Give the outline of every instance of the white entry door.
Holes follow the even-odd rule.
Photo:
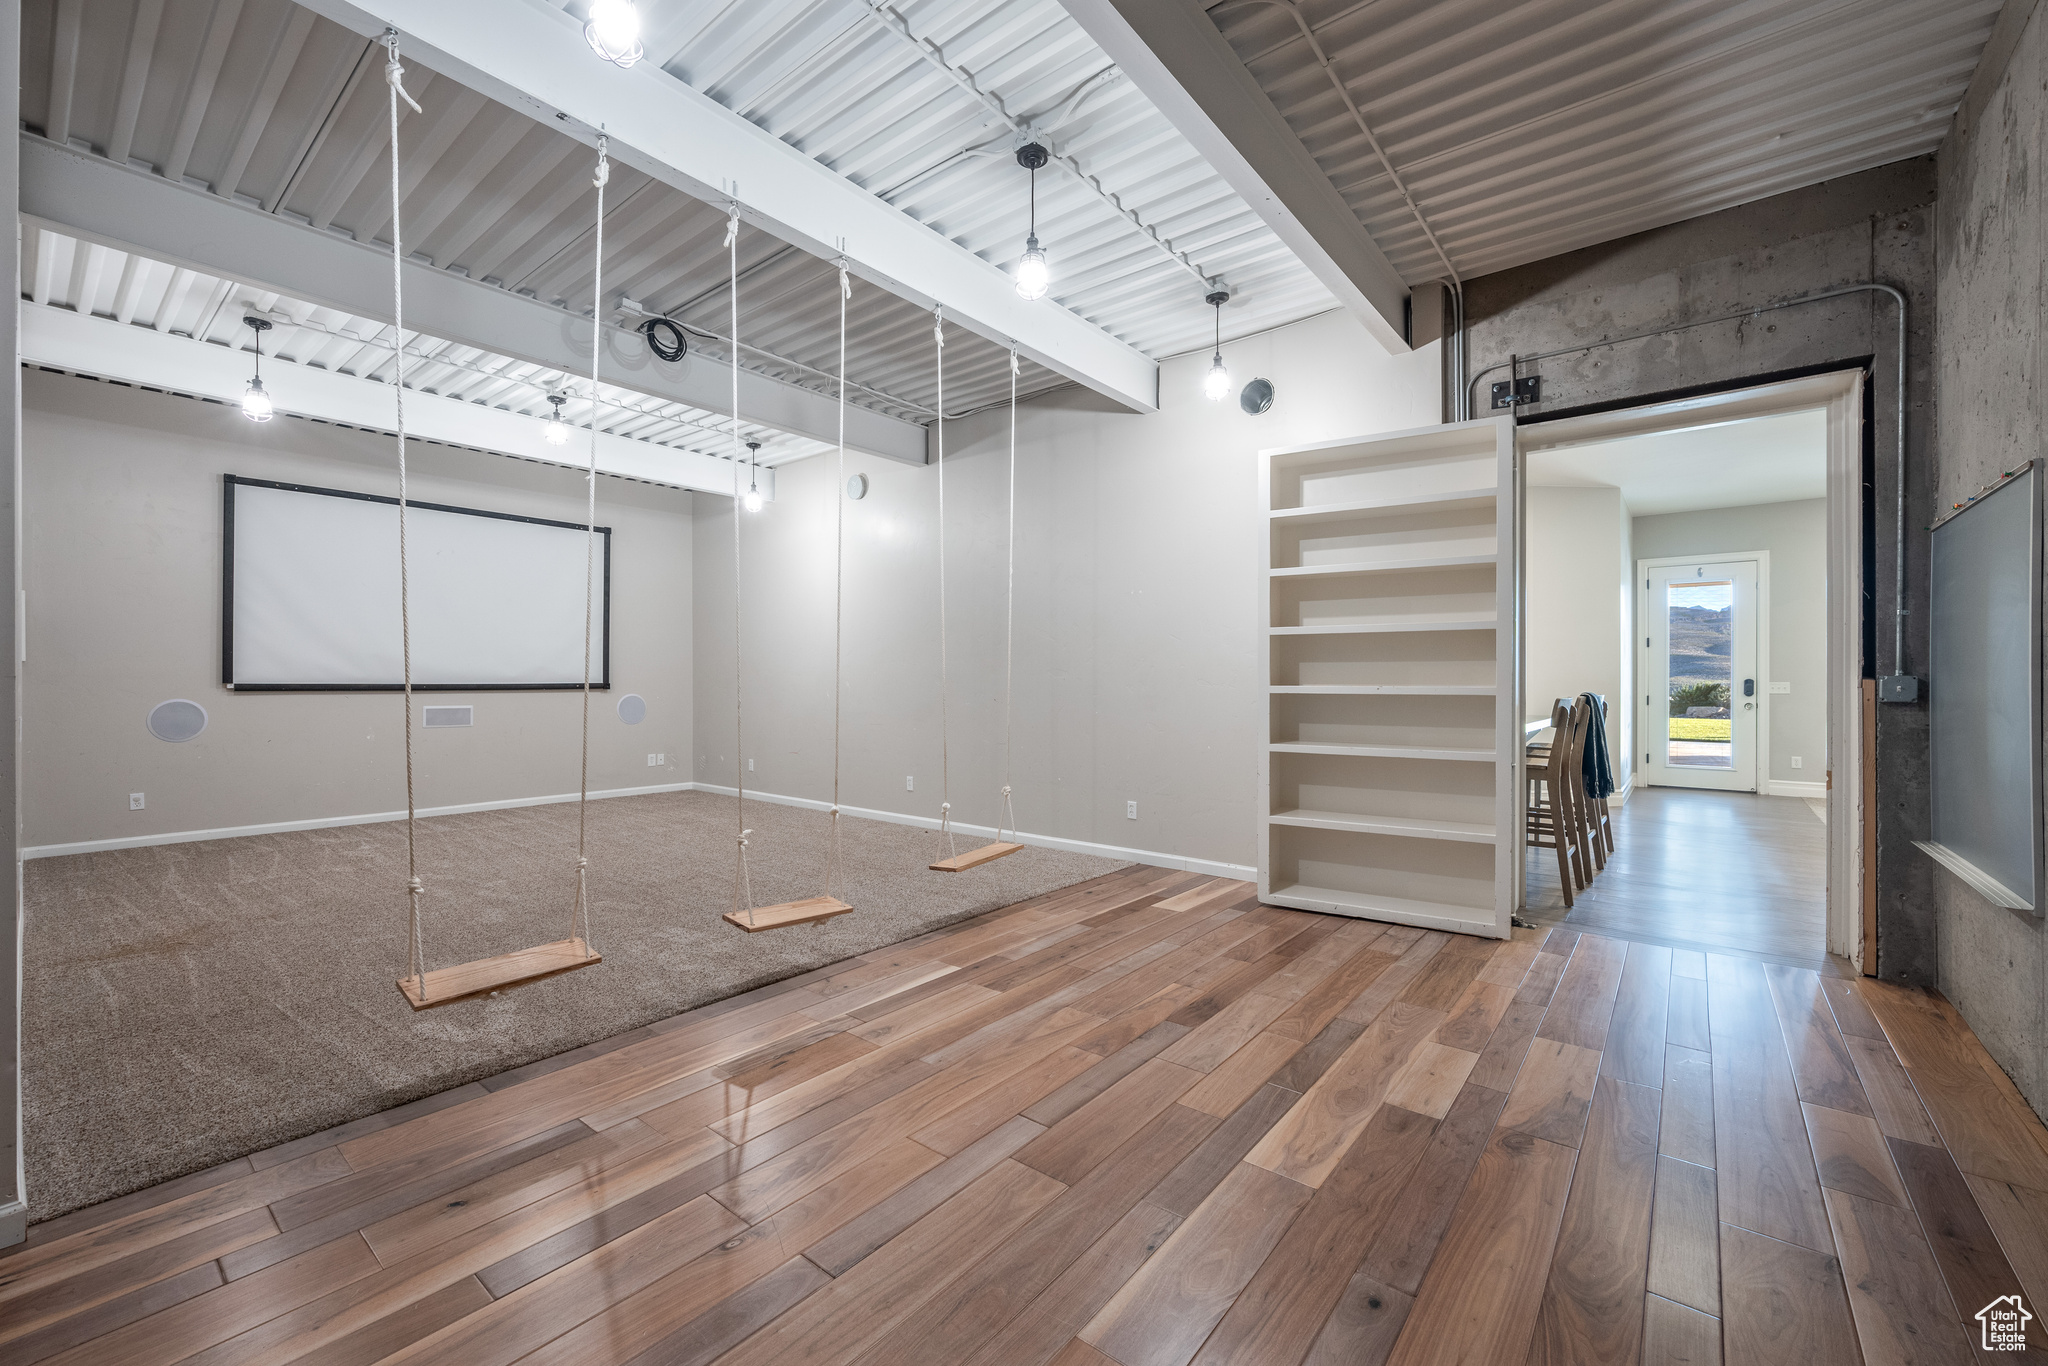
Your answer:
[[[1764,683],[1758,677],[1758,563],[1754,558],[1650,565],[1642,570],[1644,659],[1641,740],[1645,780],[1652,785],[1757,791],[1758,720]]]

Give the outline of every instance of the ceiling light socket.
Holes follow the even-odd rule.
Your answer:
[[[1025,169],[1034,171],[1047,165],[1051,158],[1048,149],[1040,143],[1034,141],[1018,148],[1015,154],[1018,164]]]
[[[1229,302],[1232,296],[1228,289],[1218,289],[1205,296],[1205,303],[1211,306],[1220,307]]]

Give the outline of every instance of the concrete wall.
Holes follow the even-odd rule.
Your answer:
[[[1105,412],[1087,393],[1070,388],[1022,406],[1018,420],[1014,789],[1018,822],[1030,833],[1238,866],[1256,860],[1256,761],[1266,722],[1257,672],[1256,599],[1264,523],[1255,496],[1259,448],[1433,424],[1440,399],[1435,348],[1389,359],[1349,316],[1331,313],[1224,348],[1238,383],[1263,375],[1277,386],[1272,410],[1256,418],[1201,396],[1207,353],[1167,361],[1161,372],[1162,411],[1144,417]],[[937,526],[939,470],[848,457],[872,483],[865,500],[846,503],[843,795],[845,805],[936,819],[942,796]],[[755,787],[778,794],[824,800],[831,794],[832,546],[836,456],[780,467],[777,502],[743,524],[746,731]],[[951,794],[956,819],[993,826],[1004,774],[1003,681],[1007,410],[948,423],[945,470]],[[703,496],[697,531],[697,779],[724,786],[734,783],[731,503]]]
[[[1933,483],[1937,507],[1957,502],[2021,461],[2041,455],[2044,430],[2044,251],[2042,180],[2048,74],[2048,15],[2036,9],[2004,69],[1983,72],[1940,153],[1938,435]],[[2048,927],[2032,915],[1991,906],[1951,874],[1930,864],[1939,943],[1940,985],[2036,1109],[2048,1112]]]
[[[1769,723],[1758,777],[1765,782],[1811,784],[1823,790],[1826,780],[1826,499],[1816,499],[1634,518],[1635,553],[1639,559],[1761,550],[1770,554],[1768,676],[1758,682],[1781,681],[1791,684],[1790,694],[1770,695],[1766,690]],[[1805,761],[1801,770],[1790,767],[1795,754]],[[1641,624],[1634,634],[1648,634]]]
[[[1529,487],[1525,496],[1524,600],[1526,604],[1525,695],[1530,716],[1545,713],[1556,698],[1591,690],[1608,698],[1608,738],[1617,791],[1625,794],[1633,777],[1633,653],[1631,649],[1631,522],[1618,488]]]
[[[1931,517],[1934,165],[1921,157],[1470,281],[1467,286],[1471,371],[1524,356],[1734,313],[1831,287],[1877,280],[1903,289],[1912,309],[1907,361],[1907,527],[1923,528]],[[1889,301],[1859,294],[1540,361],[1522,371],[1541,375],[1545,402],[1523,413],[1525,418],[1598,404],[1621,404],[1793,370],[1846,367],[1875,356],[1873,383],[1876,465],[1873,599],[1879,616],[1876,671],[1892,671],[1893,517],[1897,494],[1893,463],[1896,316]],[[1878,973],[1893,980],[1933,982],[1938,958],[1927,861],[1912,845],[1926,827],[1925,710],[1921,705],[1887,705],[1880,715],[1878,767]],[[1924,660],[1925,535],[1915,530],[1908,537],[1906,576],[1911,609],[1902,666],[1912,674]]]
[[[394,694],[231,694],[220,683],[221,475],[229,473],[381,494],[396,489],[391,439],[290,418],[252,425],[236,409],[38,371],[25,373],[25,572],[28,611],[24,749],[25,845],[47,846],[403,810],[402,711]],[[687,781],[691,742],[691,494],[606,478],[598,488],[599,522],[613,527],[613,690],[593,702],[591,788],[601,790]],[[581,698],[575,692],[432,694],[430,701],[474,704],[475,728],[417,733],[417,793],[423,809],[576,792]],[[464,450],[422,445],[413,449],[411,491],[417,499],[562,520],[581,520],[585,506],[582,476],[570,471]],[[144,728],[149,708],[174,696],[195,699],[210,711],[209,729],[187,744],[161,743]],[[647,697],[647,721],[627,728],[609,700],[629,690]],[[668,754],[668,769],[647,767],[648,751]],[[128,793],[145,792],[145,810],[128,810]]]

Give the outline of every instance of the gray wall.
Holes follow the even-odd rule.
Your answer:
[[[2044,82],[2048,82],[2048,16],[2036,9],[2003,72],[1982,72],[1940,153],[1938,435],[1934,482],[1937,507],[1959,501],[2022,460],[2043,454],[2044,308],[2043,158]],[[2037,1110],[2048,1109],[2048,932],[2034,916],[1991,906],[1944,869],[1930,871],[1940,946],[1939,983]]]
[[[1815,499],[1639,517],[1634,519],[1634,554],[1638,559],[1760,550],[1770,552],[1770,611],[1768,680],[1790,683],[1791,693],[1768,696],[1769,724],[1762,781],[1826,784],[1827,699],[1826,694],[1826,499]],[[1804,767],[1795,771],[1789,763],[1794,754],[1803,757]]]
[[[1025,832],[1216,863],[1251,865],[1256,857],[1256,761],[1265,726],[1255,630],[1260,551],[1256,452],[1262,448],[1433,424],[1440,395],[1435,347],[1390,359],[1349,316],[1333,313],[1224,347],[1237,383],[1263,375],[1277,386],[1272,411],[1255,418],[1200,394],[1207,352],[1163,365],[1160,412],[1143,416],[1106,412],[1087,393],[1070,388],[1022,406],[1019,415],[1014,789],[1017,818]],[[936,469],[848,457],[873,485],[864,501],[846,503],[843,804],[936,819],[941,798]],[[778,500],[743,525],[745,700],[751,787],[821,800],[831,793],[832,526],[836,455],[779,468]],[[967,823],[994,825],[1001,787],[1007,411],[1000,409],[947,425],[946,526],[953,813]],[[731,502],[703,496],[697,535],[697,779],[729,787],[734,782]]]
[[[231,694],[220,686],[221,475],[229,473],[373,493],[396,490],[392,439],[292,418],[252,425],[236,409],[40,371],[25,373],[26,641],[23,843],[31,847],[388,812],[404,809],[401,702],[392,694]],[[691,494],[606,478],[598,487],[599,523],[613,526],[613,692],[593,699],[591,788],[601,790],[687,781],[691,740]],[[578,786],[579,693],[441,694],[414,700],[474,704],[476,727],[418,734],[417,797],[423,809],[575,792]],[[577,521],[585,508],[583,478],[574,472],[466,450],[416,445],[410,462],[415,499]],[[144,729],[148,708],[173,696],[198,700],[211,714],[209,729],[188,744],[162,744]],[[620,722],[610,700],[629,690],[648,698],[648,720],[634,728]],[[147,793],[145,810],[127,809],[132,791]],[[667,768],[649,768],[648,751],[666,753]]]
[[[1525,647],[1524,682],[1527,715],[1547,715],[1556,699],[1590,691],[1608,698],[1608,742],[1617,793],[1625,797],[1636,775],[1633,762],[1635,723],[1633,668],[1631,521],[1619,489],[1531,486],[1525,489],[1524,555]]]
[[[1732,313],[1826,288],[1876,279],[1906,291],[1912,309],[1907,391],[1907,527],[1925,527],[1931,504],[1934,164],[1921,157],[1470,281],[1467,288],[1471,370],[1527,355]],[[1863,294],[1546,360],[1523,370],[1541,375],[1545,402],[1524,416],[1605,403],[1622,403],[1802,368],[1844,366],[1875,355],[1876,532],[1874,600],[1881,618],[1876,666],[1881,674],[1893,670],[1889,609],[1893,583],[1894,312],[1889,302]],[[1880,713],[1878,745],[1878,974],[1897,981],[1932,982],[1938,962],[1928,863],[1910,842],[1925,835],[1925,707],[1889,704]],[[1909,674],[1922,668],[1926,536],[1909,533],[1906,577],[1912,609],[1902,665]]]

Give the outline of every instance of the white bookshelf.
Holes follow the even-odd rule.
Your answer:
[[[1506,419],[1489,419],[1381,436],[1265,451],[1260,456],[1260,512],[1267,522],[1259,625],[1267,718],[1260,760],[1259,885],[1266,903],[1506,938],[1516,900],[1521,726],[1516,687],[1517,555],[1512,426]]]

